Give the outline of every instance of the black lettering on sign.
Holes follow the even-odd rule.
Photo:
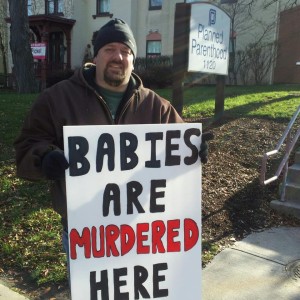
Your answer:
[[[184,158],[184,163],[187,165],[191,165],[197,162],[197,161],[199,157],[199,153],[198,149],[196,145],[192,144],[191,140],[191,136],[195,135],[196,136],[200,136],[201,132],[200,129],[196,128],[189,128],[191,129],[187,129],[184,134],[184,141],[187,146],[188,147],[190,148],[192,152],[191,156],[187,157]]]
[[[166,150],[165,165],[168,166],[180,165],[180,156],[178,155],[172,155],[172,152],[179,149],[179,144],[177,143],[172,143],[172,140],[175,139],[179,139],[181,134],[180,130],[170,130],[166,132]]]
[[[101,134],[101,135],[98,140],[97,150],[96,159],[96,171],[101,173],[103,165],[104,157],[106,155],[107,155],[108,163],[108,169],[109,171],[113,171],[115,167],[115,146],[113,136],[109,134]]]
[[[162,179],[158,180],[151,180],[150,200],[150,212],[153,213],[164,212],[165,210],[165,205],[159,204],[157,204],[156,200],[159,198],[163,198],[165,195],[165,191],[158,191],[155,189],[160,188],[165,188],[166,186],[166,181],[165,179]]]
[[[113,273],[114,275],[114,299],[117,300],[121,299],[124,300],[129,300],[129,294],[130,293],[126,292],[121,293],[120,288],[120,287],[125,286],[126,286],[127,283],[126,280],[120,280],[121,275],[122,276],[126,276],[127,274],[127,268],[120,268],[118,269],[114,269]]]
[[[162,271],[169,269],[167,263],[160,263],[158,264],[154,264],[153,267],[153,298],[157,298],[166,297],[168,296],[168,289],[160,289],[159,284],[161,283],[159,282],[165,281],[165,275],[159,275],[159,272]]]
[[[103,216],[108,216],[109,214],[109,210],[110,202],[113,202],[114,208],[114,214],[115,216],[119,216],[121,213],[120,193],[120,189],[118,185],[113,183],[111,183],[106,185],[103,196]]]
[[[139,214],[140,213],[145,213],[144,209],[143,208],[138,199],[138,196],[141,195],[142,191],[143,191],[143,187],[139,182],[135,181],[130,181],[132,182],[128,182],[127,187],[127,214],[133,214],[133,205],[135,206]]]
[[[143,284],[148,280],[152,280],[153,288],[153,298],[158,298],[167,297],[169,294],[168,289],[164,289],[160,288],[160,284],[166,279],[166,275],[161,275],[160,272],[168,270],[168,263],[159,263],[153,265],[152,276],[149,276],[149,272],[145,267],[138,265],[134,267],[134,298],[127,292],[121,292],[121,288],[127,286],[127,279],[120,280],[122,279],[120,278],[128,275],[128,270],[126,267],[115,269],[113,269],[113,281],[114,295],[113,300],[119,300],[140,299],[140,295],[143,299],[151,298],[151,296]],[[109,300],[108,270],[102,270],[100,273],[101,277],[100,281],[96,282],[96,271],[90,272],[90,300],[98,300],[98,291],[101,291],[101,300]]]
[[[89,150],[89,146],[88,142],[84,137],[78,136],[68,137],[69,157],[69,168],[70,176],[80,176],[84,175],[88,173],[90,169],[90,164],[86,157],[85,157]]]
[[[93,300],[98,300],[98,296],[97,295],[98,291],[101,291],[101,299],[109,299],[108,279],[108,275],[107,270],[103,270],[102,272],[101,270],[101,280],[98,282],[96,282],[96,272],[94,271],[90,272],[90,299]]]
[[[135,266],[134,269],[134,299],[140,299],[139,296],[140,293],[142,297],[143,298],[150,298],[150,296],[147,290],[144,286],[143,284],[145,283],[148,277],[148,273],[147,269],[142,266]]]
[[[135,152],[138,146],[138,141],[137,137],[133,134],[131,133],[125,132],[120,134],[120,145],[121,171],[134,169],[137,166],[138,162],[138,157],[136,153]]]
[[[151,141],[151,155],[150,160],[145,162],[145,167],[148,168],[159,168],[161,167],[161,163],[160,160],[157,160],[156,155],[156,141],[159,140],[163,140],[163,133],[161,132],[148,132],[150,133],[146,133],[146,141]]]

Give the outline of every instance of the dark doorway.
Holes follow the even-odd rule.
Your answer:
[[[48,62],[50,67],[51,65],[53,69],[64,69],[64,60],[65,52],[66,48],[64,44],[64,36],[63,32],[51,32],[49,35],[49,49]]]

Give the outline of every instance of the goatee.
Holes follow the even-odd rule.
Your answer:
[[[109,64],[104,71],[104,81],[111,86],[117,87],[121,85],[125,79],[125,74],[122,69],[117,72],[109,72],[108,67],[109,69]]]

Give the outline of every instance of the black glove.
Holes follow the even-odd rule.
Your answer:
[[[69,166],[69,164],[64,155],[63,151],[59,149],[57,149],[47,153],[43,158],[42,161],[42,172],[46,175],[47,179],[56,180],[61,179],[65,177],[65,171]]]
[[[199,155],[200,159],[203,164],[208,162],[208,145],[207,141],[208,141],[214,138],[213,134],[209,132],[207,133],[202,134],[202,141],[200,146]]]

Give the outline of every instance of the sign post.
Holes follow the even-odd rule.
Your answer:
[[[217,6],[207,3],[192,4],[191,10],[190,27],[189,50],[188,71],[193,72],[200,72],[212,74],[217,74],[216,81],[215,115],[215,119],[219,119],[223,114],[224,110],[224,99],[225,75],[228,75],[229,53],[229,47],[231,23],[230,16]]]
[[[204,2],[202,3],[183,4],[186,5],[182,7],[176,4],[176,11],[180,9],[185,8],[184,12],[188,13],[189,21],[188,45],[175,43],[178,38],[176,32],[174,34],[174,65],[179,59],[186,61],[187,72],[199,72],[218,75],[217,78],[217,85],[215,109],[215,116],[222,114],[224,107],[224,92],[225,80],[224,76],[228,75],[229,53],[229,47],[231,24],[231,20],[228,14],[216,5]],[[187,55],[185,54],[184,49],[187,49]],[[178,49],[182,49],[181,50],[178,55]],[[175,25],[178,21],[175,18]],[[180,38],[184,41],[184,36]],[[180,59],[176,56],[180,55]],[[223,94],[221,91],[223,88]]]
[[[46,89],[46,52],[47,44],[44,42],[40,43],[32,43],[31,45],[32,55],[34,59],[42,60],[41,65],[40,63],[41,68],[40,72],[41,80],[41,87],[42,91],[45,87]]]
[[[174,31],[173,58],[173,81],[172,102],[175,108],[180,115],[183,109],[183,83],[184,77],[186,73],[187,67],[188,46],[189,40],[189,33],[188,29],[189,27],[190,9],[190,5],[185,3],[177,3],[175,13]]]
[[[230,19],[226,12],[216,6],[208,3],[196,3],[191,6],[190,28],[189,43],[188,72],[200,72],[223,75],[228,75],[229,51]]]
[[[157,299],[188,300],[201,299],[201,166],[198,154],[201,137],[201,124],[175,124],[96,126],[64,126],[64,150],[70,165],[66,173],[66,183],[68,210],[68,220],[72,300],[91,299]]]

